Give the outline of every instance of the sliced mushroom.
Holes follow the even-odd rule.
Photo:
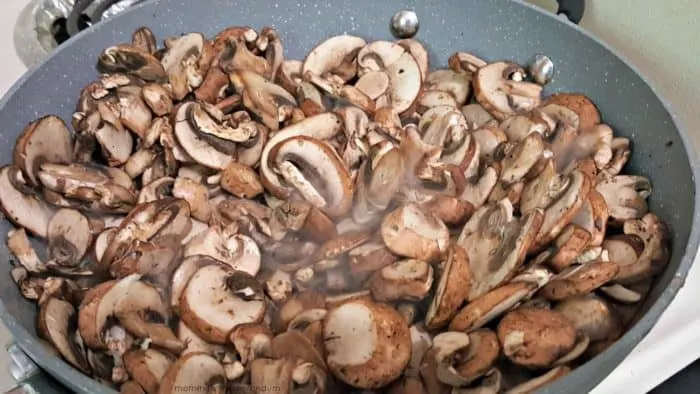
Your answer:
[[[484,294],[470,302],[455,315],[449,326],[449,330],[467,332],[482,327],[519,303],[531,294],[531,292],[537,288],[536,284],[525,281],[513,281]]]
[[[594,261],[584,264],[570,267],[562,272],[541,290],[541,294],[546,298],[553,301],[560,301],[570,297],[584,294],[592,291],[613,280],[617,275],[620,270],[620,266],[616,262]]]
[[[668,263],[670,255],[667,244],[668,233],[668,229],[665,223],[657,216],[649,212],[640,219],[627,220],[624,224],[623,230],[626,235],[636,237],[643,241],[643,249],[636,259],[633,263],[623,265],[621,260],[618,260],[620,265],[620,270],[617,276],[616,280],[623,284],[633,283],[650,277],[662,271]],[[627,255],[630,257],[625,256],[627,260],[631,262],[631,256]],[[613,256],[611,251],[611,260]]]
[[[554,104],[562,106],[577,114],[580,121],[579,128],[585,130],[590,128],[600,123],[600,115],[595,105],[586,96],[579,94],[559,93],[551,96],[546,100],[546,104]]]
[[[161,61],[163,68],[167,74],[170,84],[174,99],[181,100],[194,88],[198,87],[201,83],[207,70],[204,67],[200,67],[200,59],[204,57],[204,53],[206,45],[206,41],[204,37],[201,33],[189,33],[176,38],[171,39],[167,50],[164,54]]]
[[[603,180],[596,185],[596,189],[603,197],[608,209],[611,219],[618,221],[623,221],[629,219],[641,219],[648,211],[646,200],[652,192],[652,187],[650,183],[646,178],[640,176],[618,175],[609,179]]]
[[[468,257],[464,249],[457,245],[452,245],[444,262],[437,289],[428,309],[425,318],[425,324],[426,328],[432,330],[446,326],[457,313],[459,308],[468,296],[471,277],[471,272]]]
[[[513,207],[509,200],[505,199],[499,202],[483,206],[472,216],[462,230],[457,242],[467,253],[472,275],[469,295],[467,299],[471,301],[497,287],[514,275],[515,271],[525,259],[527,250],[533,242],[543,220],[543,216],[541,210],[536,210],[519,219],[513,216]]]
[[[522,179],[543,156],[544,148],[544,142],[540,133],[531,133],[519,143],[511,148],[501,162],[501,167],[500,180],[507,184],[511,184]]]
[[[0,206],[6,218],[16,225],[22,227],[34,235],[43,238],[47,237],[49,223],[53,215],[52,209],[42,200],[35,196],[24,194],[15,187],[11,179],[12,173],[18,171],[15,167],[7,166],[0,169]]]
[[[272,333],[266,326],[258,323],[249,323],[236,326],[231,333],[230,338],[243,364],[247,365],[258,357],[266,357],[271,355]]]
[[[231,73],[229,77],[231,82],[238,92],[242,95],[244,106],[260,118],[265,126],[274,131],[279,130],[279,123],[285,118],[283,107],[287,107],[296,106],[296,99],[288,92],[281,87],[264,79],[263,77],[253,72],[239,70]]]
[[[110,47],[104,50],[99,57],[98,66],[98,70],[103,73],[122,73],[135,76],[146,81],[161,82],[168,78],[161,62],[148,52],[140,48],[130,45],[122,44],[116,46]]]
[[[49,223],[48,229],[49,249],[49,253],[54,262],[62,266],[73,267],[79,264],[87,252],[92,243],[92,236],[89,223],[86,217],[76,210],[68,209],[62,209],[55,214]]]
[[[542,87],[534,83],[523,81],[526,72],[519,66],[513,63],[503,62],[495,62],[482,67],[475,72],[473,82],[476,100],[498,120],[504,120],[507,116],[530,111],[540,105]]]
[[[37,173],[40,165],[46,162],[50,163],[67,164],[72,161],[73,149],[70,133],[64,122],[56,116],[50,115],[39,119],[29,124],[17,139],[14,150],[13,164],[23,172],[30,186],[40,186],[37,177]]]
[[[374,389],[384,386],[398,378],[409,362],[411,353],[411,340],[408,326],[400,314],[387,305],[376,303],[363,298],[357,298],[343,303],[329,310],[324,320],[324,335],[329,369],[338,379],[354,387],[365,389]]]
[[[261,180],[266,189],[276,197],[281,198],[287,198],[289,193],[280,176],[274,172],[270,165],[271,153],[275,151],[276,146],[282,142],[292,137],[299,136],[311,136],[320,140],[326,140],[332,138],[341,130],[343,123],[339,117],[333,113],[322,113],[305,119],[281,130],[272,137],[265,146],[262,152],[260,160],[260,165]]]
[[[480,329],[469,333],[469,346],[460,363],[455,367],[460,376],[470,384],[486,374],[490,370],[500,353],[500,345],[497,336],[493,331],[486,329]]]
[[[194,127],[188,119],[188,113],[195,104],[190,101],[179,106],[174,117],[175,118],[174,133],[177,141],[189,157],[201,164],[211,168],[223,170],[232,162],[233,158],[229,155],[219,151],[198,135]]]
[[[467,351],[470,345],[470,336],[464,333],[447,331],[439,334],[433,339],[432,348],[428,351],[424,357],[421,372],[428,368],[435,368],[437,380],[444,384],[455,387],[463,386],[469,383],[469,380],[464,378],[457,369],[458,359],[458,355]],[[424,374],[424,380],[426,379]]]
[[[113,313],[123,327],[130,333],[139,338],[147,338],[153,343],[177,354],[185,348],[185,344],[180,341],[165,323],[169,316],[165,303],[155,287],[135,279],[139,275],[127,277],[121,280],[104,296],[98,308],[98,320],[104,315],[106,319]],[[113,305],[108,304],[112,297],[116,298]],[[108,303],[103,306],[106,298]]]
[[[592,341],[599,341],[613,339],[619,334],[622,327],[620,322],[615,313],[611,309],[608,303],[599,297],[592,294],[588,294],[578,297],[576,297],[565,300],[555,306],[554,310],[564,315],[569,320],[570,320],[578,332],[586,335]]]
[[[232,270],[220,265],[207,265],[200,268],[193,274],[180,297],[179,307],[182,319],[191,329],[205,340],[215,343],[226,343],[229,332],[239,325],[247,323],[254,323],[262,321],[265,313],[265,304],[263,300],[263,292],[258,283],[253,277],[245,273]]]
[[[542,262],[547,261],[548,264],[558,272],[575,263],[577,258],[586,248],[590,244],[591,236],[589,232],[575,224],[570,224],[562,231],[552,245],[537,257],[537,262]]]
[[[450,69],[439,69],[431,72],[427,77],[424,89],[428,91],[435,90],[448,92],[455,98],[456,104],[460,107],[464,105],[470,92],[470,74],[456,72]]]
[[[416,301],[426,297],[432,286],[433,280],[433,270],[429,263],[419,260],[406,259],[395,262],[375,272],[370,281],[370,288],[373,298],[378,301],[385,302],[403,300]]]
[[[156,116],[164,116],[170,113],[174,107],[169,93],[162,85],[156,84],[147,84],[142,87],[141,92],[143,99]]]
[[[372,71],[384,71],[388,75],[390,83],[388,98],[395,112],[401,114],[409,109],[417,98],[422,88],[422,80],[421,69],[413,56],[400,45],[387,41],[375,41],[361,48],[357,55],[357,61],[360,74]]]
[[[576,330],[572,323],[561,313],[537,308],[520,308],[506,314],[498,325],[498,337],[506,357],[516,364],[533,369],[548,368],[558,359],[567,353],[574,347],[576,338]]]
[[[254,276],[259,272],[261,265],[261,253],[256,243],[250,237],[240,234],[230,234],[216,226],[212,226],[193,238],[184,248],[184,256],[206,255],[226,263],[239,272],[244,272]]]
[[[8,235],[7,246],[9,250],[17,259],[26,272],[35,273],[41,273],[46,271],[46,267],[40,259],[31,244],[24,228],[9,230]]]
[[[180,358],[169,367],[161,380],[158,393],[161,394],[173,394],[178,392],[184,387],[199,392],[224,392],[227,383],[226,376],[223,366],[215,359],[211,356],[204,353],[190,353]]]
[[[407,204],[397,209],[385,216],[381,228],[381,234],[385,244],[393,253],[410,258],[431,262],[437,261],[446,253],[449,239],[449,233],[446,225],[432,214],[424,211],[414,204]]]
[[[568,177],[565,188],[551,205],[546,209],[543,221],[534,244],[531,249],[537,249],[545,245],[557,237],[566,225],[570,223],[583,204],[591,186],[589,178],[579,171],[574,171]]]
[[[143,389],[147,393],[151,394],[158,393],[159,386],[165,374],[175,360],[167,354],[150,348],[145,350],[137,349],[130,349],[123,355],[124,364],[129,374]]]
[[[264,189],[256,172],[251,167],[243,165],[239,163],[232,163],[221,173],[221,187],[238,198],[244,198],[251,199],[263,193]]]
[[[293,190],[315,206],[333,217],[343,216],[351,208],[354,192],[354,186],[347,170],[338,154],[326,144],[319,140],[304,136],[290,137],[276,146],[274,154],[270,156],[270,160]]]
[[[38,319],[38,332],[41,336],[52,344],[65,360],[75,367],[85,373],[90,373],[90,368],[87,362],[86,355],[75,342],[70,333],[76,331],[77,315],[75,308],[69,302],[56,298],[52,297],[40,304]]]

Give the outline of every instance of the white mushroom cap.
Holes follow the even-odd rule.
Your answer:
[[[521,80],[525,73],[521,67],[509,62],[495,62],[480,68],[474,75],[473,83],[477,101],[497,119],[502,120],[511,115],[532,110],[540,104],[542,87],[534,83],[526,82]]]
[[[398,378],[408,364],[411,352],[411,342],[408,326],[402,316],[391,307],[361,298],[345,302],[330,310],[324,320],[324,333],[328,367],[337,378],[354,387],[366,389],[374,389],[384,386]]]

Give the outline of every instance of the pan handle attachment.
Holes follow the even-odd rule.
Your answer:
[[[585,10],[585,0],[557,0],[558,6],[557,15],[565,15],[572,23],[579,24],[583,18]]]
[[[56,383],[53,379],[36,365],[16,343],[10,343],[6,349],[9,359],[9,371],[17,384],[12,388],[3,394],[52,394],[67,393],[67,390],[63,389],[61,385]]]

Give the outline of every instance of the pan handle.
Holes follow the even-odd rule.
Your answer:
[[[572,23],[579,24],[583,18],[585,10],[585,0],[557,0],[558,6],[557,15],[565,15]]]

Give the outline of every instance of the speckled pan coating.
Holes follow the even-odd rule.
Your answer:
[[[271,24],[281,33],[287,57],[300,58],[318,42],[328,36],[345,33],[376,39],[390,39],[389,20],[396,10],[407,8],[417,11],[421,26],[417,37],[427,44],[433,65],[446,65],[448,56],[456,50],[471,51],[488,60],[511,59],[524,63],[535,53],[546,53],[556,63],[556,76],[546,91],[577,91],[588,95],[599,106],[603,119],[620,135],[633,138],[634,151],[630,170],[650,178],[655,187],[650,206],[673,228],[673,254],[669,268],[656,285],[646,306],[646,314],[620,341],[593,360],[542,391],[548,393],[587,392],[602,380],[648,332],[680,288],[696,253],[700,236],[693,222],[700,222],[700,215],[697,210],[696,158],[687,136],[681,132],[665,104],[633,69],[605,46],[577,27],[523,3],[501,0],[425,0],[418,2],[391,0],[381,2],[328,0],[321,2],[300,1],[160,0],[145,3],[83,33],[65,45],[34,71],[23,77],[10,91],[0,105],[0,154],[4,162],[9,162],[15,139],[26,123],[46,114],[55,113],[69,121],[80,89],[96,77],[94,66],[98,53],[109,45],[128,41],[133,30],[143,25],[151,27],[158,38],[197,30],[210,35],[227,26],[243,24],[258,28]],[[76,391],[87,393],[112,392],[81,374],[51,354],[36,340],[34,327],[35,305],[23,300],[9,276],[10,257],[4,243],[0,250],[0,274],[6,275],[0,287],[0,316],[21,345],[43,368]],[[0,225],[0,233],[4,235],[10,226],[5,220]]]

